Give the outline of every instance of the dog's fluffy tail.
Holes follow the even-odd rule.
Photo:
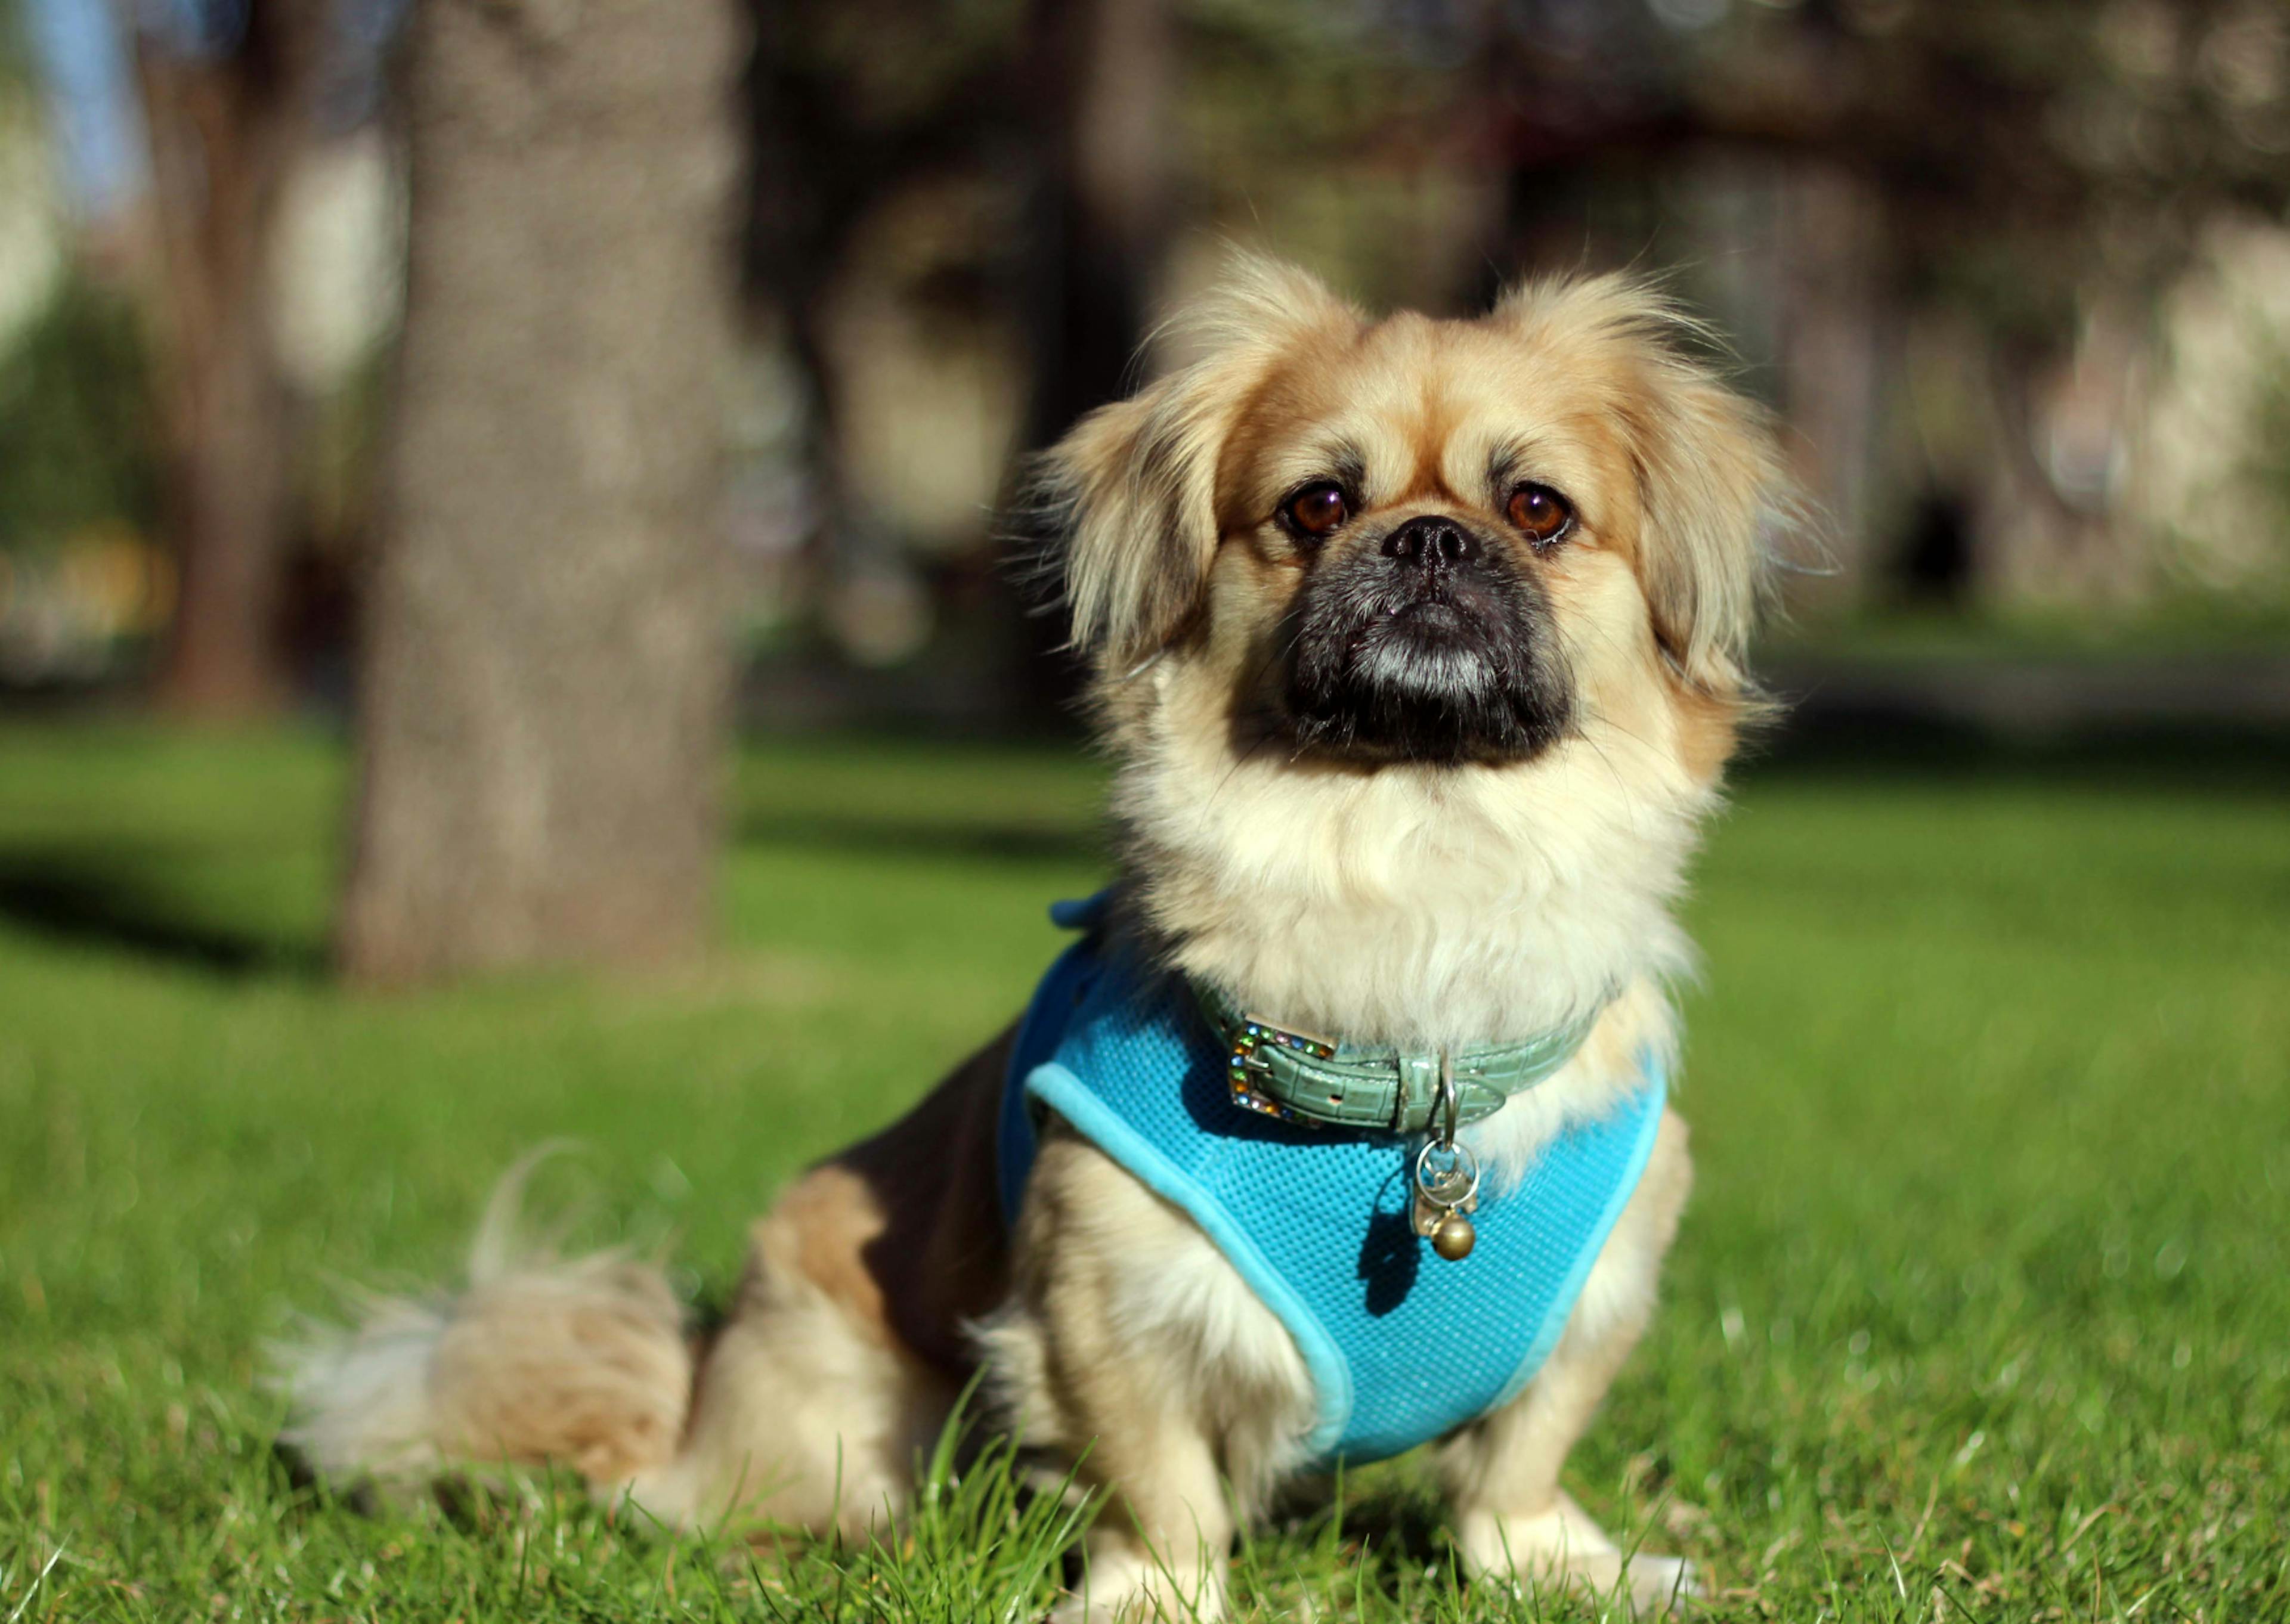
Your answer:
[[[618,1252],[563,1260],[548,1245],[526,1250],[517,1239],[517,1216],[526,1180],[555,1147],[542,1147],[511,1168],[494,1188],[472,1250],[466,1290],[420,1299],[360,1294],[349,1326],[314,1325],[273,1349],[273,1382],[291,1396],[284,1442],[336,1484],[411,1485],[456,1468],[557,1465],[575,1469],[599,1490],[611,1490],[675,1457],[693,1393],[694,1356],[681,1307],[661,1272]]]

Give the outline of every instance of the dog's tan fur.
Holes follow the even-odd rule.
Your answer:
[[[1078,641],[1095,656],[1094,709],[1118,766],[1113,807],[1125,852],[1112,926],[1253,1007],[1360,1040],[1452,1044],[1541,1028],[1604,1005],[1591,1039],[1562,1071],[1474,1131],[1493,1177],[1515,1178],[1557,1131],[1634,1085],[1637,1054],[1677,1048],[1664,985],[1690,964],[1670,910],[1747,701],[1741,661],[1761,577],[1759,532],[1781,486],[1765,422],[1680,348],[1693,335],[1643,288],[1612,277],[1526,287],[1475,322],[1366,317],[1299,272],[1253,263],[1193,321],[1200,360],[1083,422],[1049,457],[1041,486]],[[992,1121],[1008,1033],[889,1130],[806,1173],[759,1224],[738,1303],[695,1366],[665,1289],[622,1262],[496,1266],[446,1309],[385,1305],[363,1327],[307,1348],[292,1367],[298,1440],[329,1473],[426,1474],[458,1458],[564,1460],[672,1522],[735,1517],[855,1531],[905,1506],[914,1463],[974,1369],[1029,1444],[1068,1456],[1109,1492],[1073,1616],[1217,1615],[1232,1528],[1301,1467],[1312,1391],[1293,1341],[1199,1230],[1078,1136],[1052,1125],[1012,1236],[994,1211]],[[1570,734],[1531,759],[1502,764],[1359,764],[1297,756],[1265,724],[1285,616],[1308,565],[1271,515],[1338,437],[1361,453],[1370,507],[1492,517],[1479,472],[1501,441],[1576,504],[1576,532],[1530,564],[1552,605],[1577,710]],[[1517,1402],[1445,1441],[1439,1455],[1469,1567],[1485,1579],[1613,1586],[1660,1607],[1688,1580],[1674,1560],[1622,1555],[1559,1489],[1559,1467],[1642,1330],[1691,1177],[1685,1126],[1674,1114],[1551,1358]]]

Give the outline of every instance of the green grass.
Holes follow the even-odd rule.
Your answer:
[[[743,1221],[792,1168],[890,1115],[1016,1006],[1056,941],[1041,906],[1093,883],[1096,771],[1078,759],[850,744],[759,748],[743,762],[718,961],[672,976],[530,979],[416,996],[348,997],[321,974],[341,772],[334,752],[308,739],[196,742],[135,730],[0,730],[0,1624],[53,1619],[1022,1619],[1046,1601],[1070,1527],[989,1469],[943,1483],[909,1540],[888,1549],[749,1553],[661,1543],[550,1491],[371,1516],[298,1487],[270,1452],[279,1407],[255,1387],[260,1341],[341,1281],[424,1281],[449,1274],[489,1180],[522,1149],[569,1132],[591,1149],[547,1175],[552,1199],[588,1199],[587,1236],[674,1241],[695,1292],[720,1291],[736,1269]],[[1593,1510],[1707,1564],[1720,1619],[2286,1619],[2290,1599],[2290,807],[2278,774],[1860,775],[1835,767],[1753,775],[1714,838],[1692,912],[1709,974],[1692,1000],[1686,1092],[1701,1174],[1656,1326],[1569,1472]],[[1423,1475],[1405,1461],[1351,1482],[1341,1505],[1259,1535],[1243,1553],[1237,1611],[1264,1619],[1592,1617],[1593,1607],[1459,1591]]]

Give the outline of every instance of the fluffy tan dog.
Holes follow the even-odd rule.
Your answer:
[[[1154,965],[1293,1027],[1360,1043],[1440,1049],[1595,1021],[1570,1060],[1465,1132],[1493,1190],[1517,1181],[1557,1135],[1613,1109],[1677,1044],[1664,987],[1690,960],[1670,909],[1749,700],[1742,664],[1781,485],[1765,420],[1689,355],[1692,330],[1644,288],[1614,277],[1531,284],[1474,321],[1368,317],[1299,271],[1251,262],[1189,319],[1202,359],[1083,422],[1047,457],[1040,490],[1077,643],[1094,658],[1093,711],[1116,761],[1121,863],[1105,930]],[[334,1477],[420,1478],[465,1460],[561,1461],[675,1524],[722,1518],[857,1531],[907,1504],[915,1462],[977,1370],[1007,1425],[1108,1492],[1072,1616],[1218,1615],[1233,1526],[1309,1464],[1315,1388],[1295,1338],[1200,1227],[1065,1123],[1048,1121],[1014,1225],[997,1204],[997,1127],[1013,1036],[1007,1031],[887,1131],[813,1168],[756,1227],[750,1266],[726,1324],[694,1337],[657,1274],[618,1260],[520,1263],[483,1244],[468,1289],[435,1305],[392,1304],[292,1357],[292,1442]],[[1559,1488],[1560,1466],[1645,1326],[1690,1178],[1684,1123],[1664,1113],[1641,1177],[1598,1250],[1555,1347],[1518,1396],[1438,1443],[1461,1553],[1480,1580],[1618,1587],[1652,1608],[1692,1588],[1682,1563],[1621,1553]]]

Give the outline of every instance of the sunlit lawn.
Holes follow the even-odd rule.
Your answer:
[[[696,1294],[720,1292],[735,1270],[743,1221],[790,1169],[889,1115],[1013,1011],[1056,941],[1041,908],[1098,876],[1094,771],[1075,756],[841,743],[757,748],[742,764],[720,958],[701,970],[583,982],[553,976],[413,997],[347,997],[323,979],[327,885],[340,820],[339,757],[315,739],[192,742],[132,730],[0,730],[0,1624],[54,1618],[617,1620],[653,1617],[1024,1618],[1043,1610],[1057,1572],[1056,1530],[973,1478],[898,1549],[753,1554],[662,1543],[547,1492],[371,1515],[297,1487],[269,1450],[279,1407],[255,1388],[260,1342],[339,1284],[447,1276],[488,1181],[522,1149],[566,1133],[589,1149],[548,1176],[551,1199],[589,1202],[585,1236],[673,1243]],[[1702,1559],[1727,1619],[2290,1619],[2290,798],[2284,776],[1858,774],[1847,765],[1753,775],[1715,838],[1692,911],[1709,972],[1693,996],[1686,1094],[1701,1172],[1657,1327],[1571,1468],[1580,1498],[1653,1542]],[[1245,1551],[1240,1610],[1267,1618],[1589,1617],[1590,1608],[1458,1591],[1423,1480],[1403,1462]]]

